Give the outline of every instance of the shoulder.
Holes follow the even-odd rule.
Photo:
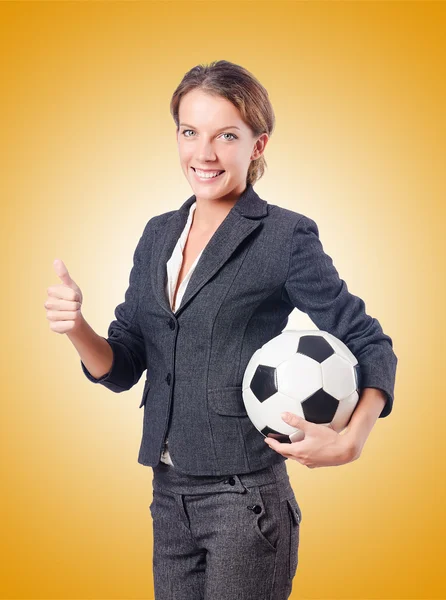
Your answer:
[[[144,237],[157,230],[158,227],[166,222],[168,218],[177,211],[173,210],[162,214],[154,216],[145,224],[144,229],[142,235]]]
[[[287,228],[291,228],[293,235],[298,235],[309,231],[316,231],[318,234],[318,227],[315,220],[306,214],[273,204],[268,204],[268,216],[273,220],[271,221],[281,226],[286,225]]]

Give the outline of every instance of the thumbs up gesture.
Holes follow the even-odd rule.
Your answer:
[[[62,283],[47,288],[48,295],[44,305],[46,309],[47,318],[50,322],[50,329],[57,333],[65,333],[72,332],[78,329],[83,319],[81,312],[81,307],[83,299],[82,292],[78,286],[70,276],[64,262],[57,258],[53,263],[54,269]]]

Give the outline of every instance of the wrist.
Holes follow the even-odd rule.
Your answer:
[[[348,426],[344,431],[342,437],[344,441],[344,448],[345,458],[349,460],[354,460],[360,456],[364,443],[363,439],[360,439],[356,432],[352,431]]]
[[[382,390],[375,388],[364,388],[361,393],[361,396],[348,424],[342,435],[345,439],[346,448],[357,458],[361,453],[364,445],[385,404],[386,400],[385,394]]]

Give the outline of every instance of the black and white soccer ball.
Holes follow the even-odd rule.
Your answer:
[[[303,431],[288,424],[279,415],[286,411],[296,414],[311,422],[329,426],[339,433],[347,426],[360,397],[360,369],[357,359],[343,342],[328,332],[319,330],[286,330],[266,343],[253,354],[245,370],[242,386],[243,401],[249,418],[261,434],[285,443],[303,440],[304,435]]]

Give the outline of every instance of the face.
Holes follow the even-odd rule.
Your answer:
[[[219,96],[213,96],[195,88],[181,99],[179,110],[179,129],[176,135],[181,167],[197,198],[216,199],[220,198],[237,199],[246,187],[247,172],[252,159],[258,158],[264,150],[268,139],[267,133],[254,137],[251,128],[242,120],[239,110],[228,100]],[[196,170],[213,171],[224,171],[215,178],[201,178]]]

